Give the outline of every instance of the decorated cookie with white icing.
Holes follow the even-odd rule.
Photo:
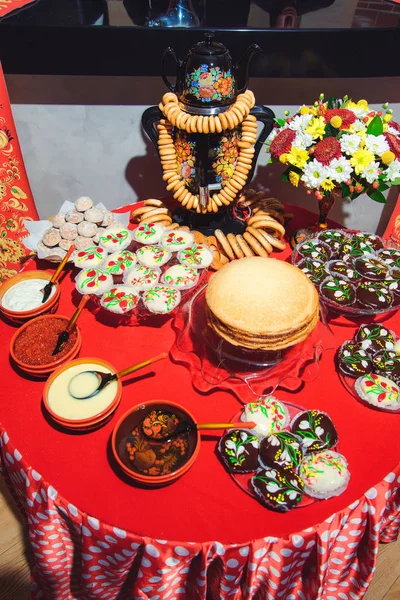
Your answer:
[[[191,232],[185,230],[175,229],[177,230],[169,231],[165,232],[163,236],[162,235],[161,245],[172,252],[176,252],[181,250],[187,246],[191,246],[195,241],[194,236]]]
[[[124,283],[133,287],[138,291],[145,291],[149,289],[158,282],[161,274],[161,270],[157,268],[153,268],[142,265],[136,265],[128,271],[124,273]]]
[[[400,411],[400,399],[399,394],[400,390],[398,385],[388,378],[382,376],[375,373],[371,373],[357,379],[355,383],[355,391],[362,400],[372,406],[384,410],[396,412]]]
[[[126,314],[133,310],[137,305],[139,301],[139,295],[137,291],[130,287],[125,285],[116,285],[107,291],[101,298],[100,302],[103,307],[109,311],[118,314]]]
[[[111,275],[99,269],[90,268],[81,271],[75,278],[76,286],[77,291],[82,294],[88,294],[103,295],[110,287],[114,283]]]
[[[148,245],[142,247],[137,250],[136,255],[139,263],[145,266],[150,267],[159,267],[163,265],[168,262],[171,257],[171,252],[165,249],[158,245]]]
[[[99,244],[105,249],[109,252],[113,252],[123,250],[127,248],[130,244],[132,239],[131,236],[131,232],[123,226],[116,225],[107,228],[102,234],[99,239]]]
[[[299,474],[304,484],[304,490],[307,495],[320,499],[324,499],[340,495],[347,487],[350,477],[347,461],[344,456],[331,450],[327,450],[320,452],[308,455],[304,458],[300,466]]]
[[[92,246],[87,249],[75,252],[74,257],[74,262],[75,266],[82,269],[92,267],[98,267],[104,260],[107,255],[107,253],[102,247]]]
[[[178,258],[179,262],[187,266],[198,268],[206,268],[210,266],[213,261],[214,257],[212,250],[208,246],[201,244],[193,244],[182,249],[178,254]]]
[[[136,242],[143,244],[155,244],[159,243],[163,236],[165,231],[165,227],[160,223],[142,223],[144,224],[139,224],[133,233],[133,237]]]
[[[122,274],[130,269],[135,265],[137,261],[135,253],[131,252],[127,250],[116,252],[108,256],[103,266],[104,270],[113,275],[118,275]]]
[[[273,432],[280,431],[286,428],[289,422],[289,414],[285,405],[273,396],[261,397],[258,401],[248,403],[243,410],[240,419],[245,422],[251,421],[256,423],[256,427],[251,431],[261,439]]]
[[[171,312],[179,305],[181,298],[181,294],[179,290],[165,285],[155,285],[143,294],[143,302],[146,308],[151,312],[159,314],[166,314]]]
[[[164,283],[180,290],[190,289],[196,285],[198,281],[199,277],[199,273],[197,269],[190,267],[185,266],[181,264],[178,264],[168,268],[163,274],[161,280]]]

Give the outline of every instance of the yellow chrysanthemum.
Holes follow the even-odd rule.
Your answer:
[[[383,117],[383,121],[388,124],[393,117],[391,114],[387,114]]]
[[[335,188],[335,184],[329,179],[324,179],[321,184],[321,188],[322,187],[324,191],[330,191],[334,189]]]
[[[288,155],[287,153],[284,153],[279,156],[279,160],[282,164],[286,164],[287,163],[287,159]]]
[[[299,111],[301,115],[312,114],[313,114],[313,111],[307,106],[303,105],[300,109],[300,111]]]
[[[304,132],[311,135],[313,139],[323,138],[325,131],[325,121],[323,117],[313,117]]]
[[[298,149],[293,146],[287,156],[287,162],[301,169],[307,163],[309,156],[308,151],[303,149]]]
[[[356,174],[362,173],[369,164],[374,161],[374,154],[368,150],[362,149],[354,153],[349,162],[354,167]]]
[[[333,127],[339,129],[342,124],[342,120],[341,117],[336,115],[330,119],[330,123],[332,126]]]
[[[381,156],[382,162],[386,165],[388,165],[392,163],[395,159],[396,158],[394,153],[391,151],[385,151]]]
[[[298,184],[300,179],[300,175],[297,173],[293,171],[290,171],[289,174],[289,180],[291,184],[295,187],[298,187]]]
[[[357,108],[361,109],[361,108],[367,111],[369,111],[369,106],[367,101],[363,99],[361,99],[356,103],[350,100],[346,103],[346,108],[350,108],[357,109]]]

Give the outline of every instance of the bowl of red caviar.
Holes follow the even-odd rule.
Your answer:
[[[23,371],[38,378],[44,378],[61,366],[67,363],[78,355],[81,347],[82,341],[80,329],[76,325],[71,332],[68,340],[60,351],[54,355],[52,353],[56,345],[59,335],[67,326],[70,318],[60,315],[47,314],[28,321],[14,334],[10,346],[10,352],[13,363]]]
[[[121,470],[131,479],[143,485],[154,487],[165,485],[174,482],[191,468],[197,458],[200,448],[200,434],[195,426],[196,422],[191,413],[185,408],[177,403],[160,400],[154,400],[135,406],[126,412],[116,424],[112,434],[111,445],[114,458]],[[143,434],[162,426],[159,421],[159,415],[166,416],[172,421],[175,428],[181,421],[191,426],[187,432],[176,435],[165,441],[156,441]]]

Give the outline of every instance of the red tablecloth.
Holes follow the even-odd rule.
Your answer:
[[[399,449],[400,416],[366,409],[344,390],[334,369],[334,350],[327,350],[322,357],[320,377],[295,394],[283,391],[275,395],[307,408],[318,408],[329,413],[338,428],[340,451],[347,457],[352,475],[348,489],[339,497],[316,503],[283,515],[268,511],[237,487],[214,455],[216,438],[203,436],[199,459],[186,475],[169,487],[150,490],[135,487],[110,467],[109,437],[117,418],[131,406],[147,399],[170,399],[187,406],[199,421],[228,419],[241,407],[234,396],[224,391],[201,396],[193,390],[188,370],[167,360],[154,365],[155,377],[137,377],[125,382],[122,401],[112,421],[98,431],[77,436],[59,431],[43,416],[41,405],[43,383],[19,377],[9,364],[8,346],[15,329],[1,322],[0,371],[2,375],[2,401],[0,407],[3,467],[28,517],[37,564],[34,578],[39,590],[35,597],[60,598],[171,598],[180,593],[192,597],[205,597],[206,581],[212,568],[220,589],[215,597],[233,598],[252,597],[260,589],[260,598],[311,599],[362,598],[374,569],[379,538],[385,542],[395,538],[399,527]],[[107,327],[86,310],[79,321],[83,334],[81,356],[105,358],[118,369],[172,346],[174,336],[170,321],[160,327]],[[58,314],[71,315],[72,276],[66,275]],[[337,346],[352,336],[356,327],[333,327]],[[309,213],[298,210],[292,229],[311,221]],[[400,318],[395,314],[386,324],[400,334]]]

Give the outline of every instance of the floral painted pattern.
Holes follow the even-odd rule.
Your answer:
[[[35,0],[0,0],[0,17],[4,17],[8,14],[21,8],[28,4],[32,3]]]
[[[17,274],[20,268],[22,259],[26,257],[29,252],[23,245],[22,240],[28,233],[24,225],[24,219],[29,220],[37,219],[38,217],[24,167],[11,111],[3,74],[0,67],[0,283]],[[0,1],[0,16],[26,3],[18,2],[5,3]]]
[[[198,68],[186,75],[186,89],[185,96],[192,95],[203,102],[219,101],[224,100],[229,100],[234,94],[234,89],[235,83],[230,70],[224,71],[218,66],[210,68],[205,63]]]
[[[220,139],[218,145],[214,148],[215,154],[215,159],[212,165],[216,175],[216,181],[219,182],[228,181],[233,175],[239,155],[239,150],[238,143],[240,136],[237,130],[233,129],[225,132]]]
[[[177,167],[176,169],[178,174],[185,183],[189,184],[195,176],[195,164],[196,160],[195,151],[195,144],[187,132],[181,130],[177,130],[174,144],[176,153]]]

